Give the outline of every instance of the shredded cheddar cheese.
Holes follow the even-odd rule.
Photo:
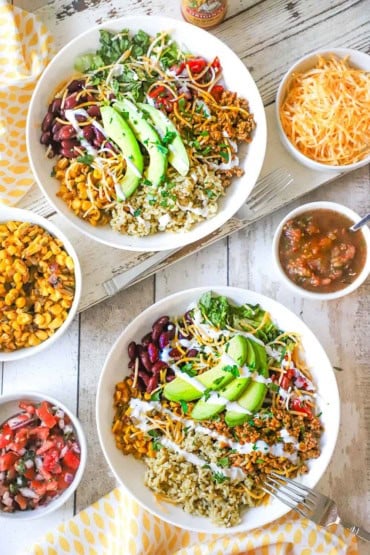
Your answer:
[[[301,153],[318,162],[330,165],[347,165],[360,161],[370,153],[370,73],[350,66],[347,58],[341,59],[332,56],[327,59],[319,57],[316,66],[307,72],[294,74],[290,87],[280,109],[280,117],[283,128],[289,140]]]

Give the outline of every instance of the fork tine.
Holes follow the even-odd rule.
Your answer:
[[[294,483],[294,486],[284,482],[284,480],[280,481],[269,475],[266,480],[268,484],[273,484],[279,488],[281,492],[289,497],[290,496],[292,500],[298,503],[310,504],[312,506],[307,508],[311,511],[315,506],[315,501],[309,497],[306,493],[298,489]]]
[[[312,499],[319,499],[320,495],[303,484],[299,482],[295,481],[292,480],[273,471],[272,470],[271,474],[274,478],[280,480],[285,486],[285,483],[295,487],[296,488],[301,490],[305,495],[306,496],[311,496]]]
[[[271,495],[289,507],[294,510],[301,516],[304,518],[307,518],[306,514],[294,503],[292,503],[289,497],[284,497],[286,496],[282,495],[281,490],[278,489],[271,486],[267,486],[266,483],[262,486],[262,490]]]

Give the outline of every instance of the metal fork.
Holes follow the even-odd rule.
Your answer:
[[[340,517],[335,502],[328,497],[309,488],[301,483],[272,472],[266,479],[262,488],[266,492],[282,502],[298,513],[302,517],[310,520],[321,526],[326,527],[334,524],[338,524],[350,530],[353,534],[366,541],[370,541],[370,533],[362,528],[343,521]]]

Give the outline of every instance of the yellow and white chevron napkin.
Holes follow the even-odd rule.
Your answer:
[[[26,551],[27,555],[210,555],[345,555],[358,555],[356,540],[349,532],[339,528],[332,533],[296,516],[293,512],[269,525],[251,532],[231,535],[217,535],[193,533],[170,525],[146,511],[122,488],[117,488],[94,504],[57,528],[49,533],[30,549]]]
[[[38,21],[35,16],[0,0],[0,202],[10,205],[16,204],[30,188],[34,182],[28,160],[26,149],[25,131],[28,106],[34,88],[38,78],[48,62],[51,54],[51,38],[43,24]]]

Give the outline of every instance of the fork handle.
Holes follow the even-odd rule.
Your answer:
[[[341,522],[341,525],[346,528],[353,534],[361,539],[365,541],[370,542],[370,532],[367,531],[363,528],[358,526],[343,522]]]

